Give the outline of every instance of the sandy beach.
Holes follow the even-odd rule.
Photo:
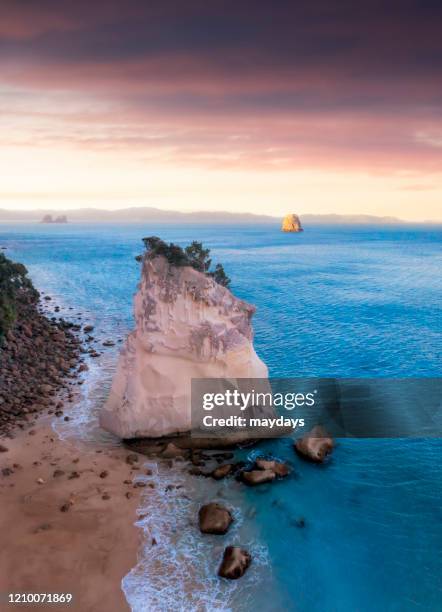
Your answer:
[[[121,579],[136,562],[140,533],[134,526],[140,490],[133,486],[132,479],[143,470],[137,466],[143,462],[132,464],[126,460],[130,452],[122,448],[99,450],[82,449],[59,439],[53,430],[48,417],[43,417],[31,428],[18,432],[13,439],[0,439],[3,450],[0,454],[0,525],[2,553],[0,557],[0,593],[72,593],[73,599],[70,609],[84,612],[101,610],[118,611],[129,609],[121,588]],[[29,606],[9,605],[3,598],[0,609],[21,609]]]

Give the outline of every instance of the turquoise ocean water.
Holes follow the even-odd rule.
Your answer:
[[[282,234],[277,226],[95,225],[70,224],[65,226],[1,224],[0,245],[6,246],[8,255],[26,264],[37,287],[55,296],[64,314],[75,317],[77,311],[96,325],[97,337],[122,339],[132,325],[132,300],[140,271],[133,257],[142,251],[141,237],[152,234],[183,245],[196,238],[211,248],[214,260],[222,262],[231,278],[234,293],[258,306],[254,319],[255,347],[274,377],[315,376],[352,377],[433,377],[441,374],[442,229],[434,226],[307,227],[303,234]],[[173,573],[160,586],[150,583],[148,553],[123,586],[134,611],[173,609],[186,582],[182,574],[191,552],[201,558],[200,585],[187,594],[189,604],[176,603],[175,609],[290,610],[302,612],[442,611],[442,440],[342,440],[328,465],[319,467],[302,462],[294,454],[289,441],[268,442],[246,454],[269,452],[291,463],[293,476],[268,488],[247,489],[235,483],[215,484],[192,478],[190,498],[161,498],[170,534],[160,536],[159,550],[173,557]],[[90,371],[89,390],[74,422],[84,436],[107,441],[96,425],[96,413],[107,394],[117,358],[117,348],[108,350]],[[225,499],[237,512],[236,528],[231,535],[202,542],[194,527],[186,528],[198,504],[209,496]],[[251,548],[255,561],[243,581],[224,585],[213,579],[222,547],[228,538]],[[301,516],[306,527],[298,527]]]

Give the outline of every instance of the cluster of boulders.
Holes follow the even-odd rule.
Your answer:
[[[7,332],[0,346],[0,435],[10,435],[16,425],[23,427],[26,422],[32,420],[37,413],[51,409],[55,412],[63,406],[58,398],[58,392],[67,385],[68,378],[75,376],[74,372],[79,363],[80,349],[80,341],[72,331],[73,324],[63,320],[50,319],[44,315],[37,302],[31,300],[19,304],[16,321],[12,328]]]
[[[194,465],[190,470],[191,474],[211,477],[217,480],[234,475],[236,479],[251,487],[271,482],[289,475],[290,469],[286,463],[273,459],[257,458],[252,465],[246,466],[244,462],[224,463],[209,471],[202,470],[201,466],[206,458],[214,459],[220,462],[226,458],[233,458],[233,453],[216,453],[207,457],[200,450],[191,454],[191,460]],[[301,457],[316,463],[323,463],[333,450],[334,444],[333,439],[319,426],[314,428],[304,437],[297,440],[294,445],[294,449]],[[199,527],[201,532],[205,534],[225,535],[229,529],[234,519],[231,510],[215,501],[202,506],[199,511]],[[237,579],[244,575],[251,562],[251,554],[246,550],[237,546],[226,546],[222,561],[218,571],[219,576],[230,579]],[[172,456],[171,445],[176,451],[173,456],[183,455],[183,450],[169,444],[167,448],[168,456]],[[306,520],[302,518],[296,523],[300,527],[304,527]]]
[[[156,457],[172,466],[175,461],[190,461],[188,471],[191,475],[220,480],[232,477],[248,486],[258,486],[285,478],[291,471],[288,464],[272,457],[259,456],[252,462],[234,461],[235,454],[228,450],[210,450],[193,447],[191,439],[183,436],[158,439],[127,440],[126,445],[140,453]],[[300,457],[311,462],[321,464],[325,462],[335,447],[333,439],[322,427],[318,426],[294,442],[293,448]],[[198,514],[199,528],[202,534],[225,535],[234,521],[233,511],[217,501],[212,501],[201,507]],[[244,575],[252,560],[250,553],[241,547],[228,545],[225,549],[217,574],[223,578],[237,579]],[[295,520],[296,527],[303,528],[306,524],[305,517]]]
[[[211,477],[217,480],[233,475],[242,482],[250,486],[254,486],[272,481],[287,476],[290,472],[287,464],[273,459],[258,458],[252,465],[246,466],[243,462],[225,463],[208,472],[204,472],[199,466],[204,463],[205,455],[200,452],[192,452],[192,463],[196,464],[194,468],[191,468],[190,473]],[[212,502],[202,506],[199,511],[199,528],[203,534],[225,535],[234,519],[231,510],[216,502]],[[246,550],[237,546],[227,546],[224,551],[223,559],[218,570],[218,576],[229,579],[237,579],[244,575],[251,562],[251,554]],[[226,457],[233,458],[233,453],[216,453],[206,458],[223,461]]]

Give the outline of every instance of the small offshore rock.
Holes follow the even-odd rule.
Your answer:
[[[229,546],[225,549],[222,562],[218,571],[218,576],[230,579],[238,579],[243,576],[250,565],[251,561],[251,555],[244,549],[234,546]]]
[[[228,530],[233,520],[231,512],[223,506],[215,502],[212,502],[201,507],[199,511],[199,526],[202,533],[211,534],[224,535]]]
[[[330,455],[334,447],[333,438],[329,436],[325,430],[321,426],[316,426],[305,436],[297,440],[294,445],[296,452],[303,457],[315,463],[323,463],[326,458]]]
[[[289,214],[284,217],[282,224],[281,230],[284,232],[302,232],[303,230],[299,216],[296,214]]]
[[[290,472],[289,468],[285,463],[274,460],[256,459],[256,468],[263,470],[270,470],[274,472],[278,477],[283,477],[287,476]]]
[[[269,469],[265,470],[259,470],[243,471],[241,474],[241,480],[246,484],[250,486],[254,486],[266,483],[271,482],[275,480],[276,476],[275,472]]]

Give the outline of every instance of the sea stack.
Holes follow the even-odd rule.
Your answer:
[[[284,217],[282,224],[282,228],[281,228],[283,232],[302,232],[303,230],[300,219],[297,214],[289,214]]]
[[[55,219],[51,214],[47,214],[42,218],[41,223],[46,224],[63,224],[68,223],[68,220],[66,215],[60,215],[55,217]]]
[[[254,351],[251,321],[255,307],[237,298],[226,288],[207,275],[189,266],[172,265],[162,254],[152,258],[147,252],[142,259],[141,282],[134,301],[135,329],[128,337],[122,350],[109,397],[101,412],[100,421],[102,427],[123,439],[154,438],[190,431],[191,427],[191,378],[268,378],[268,369]]]

